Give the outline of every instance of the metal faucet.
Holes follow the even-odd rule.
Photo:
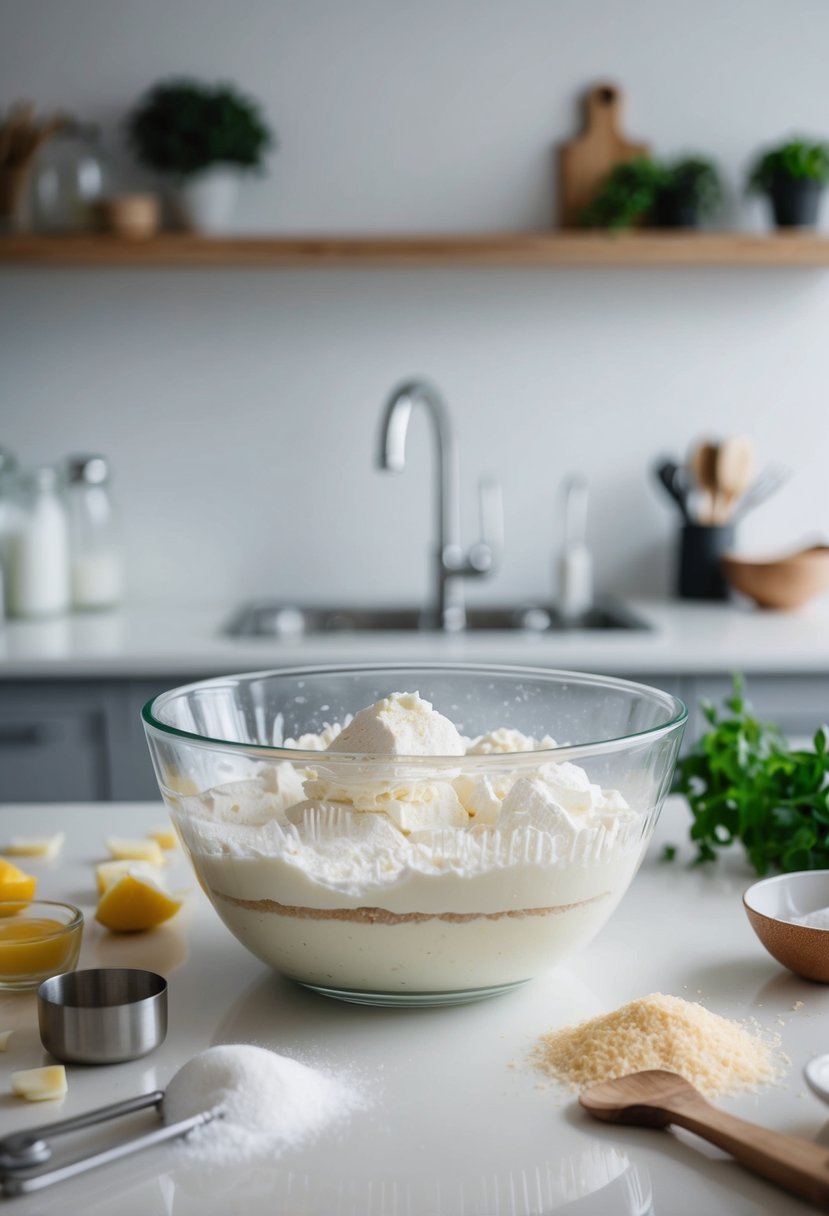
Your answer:
[[[479,484],[483,539],[466,551],[462,548],[460,521],[460,472],[458,448],[449,412],[439,392],[427,382],[414,379],[402,383],[393,390],[385,404],[380,431],[379,468],[391,471],[402,471],[405,466],[405,450],[409,423],[414,405],[422,405],[433,423],[437,463],[436,490],[436,522],[437,540],[434,556],[434,589],[432,602],[427,606],[424,622],[427,626],[448,631],[460,631],[466,627],[466,615],[463,579],[491,573],[495,568],[502,544],[503,516],[500,484],[493,479],[482,479]]]

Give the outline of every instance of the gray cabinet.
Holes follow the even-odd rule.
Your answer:
[[[107,743],[108,700],[106,694],[91,691],[83,686],[58,684],[50,688],[40,685],[18,684],[0,688],[0,801],[86,801],[108,798],[110,790],[110,758]]]
[[[140,718],[141,706],[159,692],[190,680],[170,674],[156,678],[93,680],[0,680],[0,803],[53,801],[152,800],[159,797]],[[747,692],[760,718],[777,723],[792,739],[808,739],[819,725],[829,721],[829,675],[756,675],[747,679]],[[631,673],[631,678],[656,685],[682,698],[690,708],[685,740],[686,748],[706,728],[698,705],[700,697],[708,697],[719,705],[731,690],[731,679],[723,674],[672,676]]]
[[[790,740],[798,742],[810,741],[819,726],[829,723],[829,676],[824,674],[808,675],[775,675],[750,675],[745,682],[745,694],[759,720],[776,724]],[[721,708],[732,691],[732,678],[722,675],[709,675],[683,679],[680,694],[689,706],[689,723],[685,734],[689,738],[696,738],[706,729],[706,723],[698,703],[705,697]]]
[[[94,680],[24,680],[0,681],[0,803],[57,801],[148,800],[159,797],[140,717],[141,706],[154,695],[185,680],[161,676],[157,681]]]
[[[192,681],[192,677],[161,677],[157,680],[132,680],[122,683],[110,741],[112,761],[112,776],[111,797],[115,800],[152,800],[160,797],[144,733],[141,715],[142,707],[151,699],[166,690]]]

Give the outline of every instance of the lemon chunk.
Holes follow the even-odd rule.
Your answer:
[[[97,887],[99,895],[103,895],[106,889],[125,874],[133,874],[139,877],[154,880],[157,873],[157,867],[145,861],[124,859],[99,863],[95,866]]]
[[[12,837],[6,849],[8,856],[21,856],[54,859],[59,855],[65,841],[65,833],[61,831],[45,837]]]
[[[105,842],[113,858],[120,860],[141,860],[160,868],[164,863],[163,854],[159,843],[155,840],[147,838],[134,839],[130,838],[111,837]]]
[[[11,1030],[0,1031],[0,1052],[4,1052],[7,1050],[9,1041],[14,1032]]]
[[[66,1094],[68,1087],[64,1065],[53,1065],[14,1072],[11,1076],[11,1085],[13,1093],[29,1101],[61,1100]]]
[[[13,863],[4,858],[0,858],[0,901],[23,900],[31,900],[35,895],[37,880],[35,876],[28,874],[21,870]]]
[[[172,850],[178,848],[178,838],[173,828],[169,826],[156,827],[148,833],[149,838],[157,842],[160,848],[164,850]]]
[[[114,932],[134,932],[153,928],[172,917],[182,907],[182,901],[172,897],[153,880],[127,872],[106,888],[99,902],[96,913],[96,920]]]

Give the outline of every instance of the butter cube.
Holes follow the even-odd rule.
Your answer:
[[[4,1052],[7,1050],[9,1041],[13,1033],[13,1030],[0,1031],[0,1052]]]
[[[136,877],[155,879],[157,874],[157,866],[146,861],[126,859],[98,863],[95,868],[98,892],[101,896],[107,888],[126,874],[131,874]]]
[[[113,858],[120,860],[141,860],[160,868],[164,863],[164,857],[160,846],[157,841],[149,838],[137,839],[111,837],[105,842]]]
[[[28,1101],[51,1101],[63,1099],[68,1091],[65,1069],[62,1064],[13,1072],[11,1076],[12,1092]]]
[[[178,838],[174,830],[171,826],[162,826],[151,830],[148,834],[149,838],[155,840],[163,850],[172,850],[178,847]]]
[[[49,836],[41,837],[12,837],[5,851],[7,855],[33,857],[48,859],[55,859],[59,854],[65,841],[65,833],[61,831]]]

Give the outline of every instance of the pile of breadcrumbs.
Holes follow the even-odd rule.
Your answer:
[[[658,992],[629,1003],[612,1013],[542,1036],[531,1054],[531,1062],[548,1076],[578,1091],[592,1084],[649,1069],[664,1069],[680,1074],[709,1098],[755,1089],[778,1081],[786,1062],[779,1050],[779,1038],[764,1036],[756,1024],[750,1028],[712,1013],[700,1005]]]

